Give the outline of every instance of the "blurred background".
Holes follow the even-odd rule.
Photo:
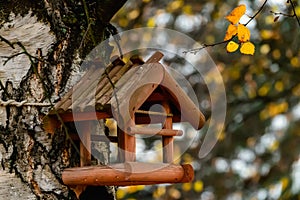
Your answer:
[[[201,144],[201,130],[190,146],[176,162],[192,164],[195,170],[195,180],[191,183],[168,185],[122,187],[118,189],[118,199],[150,199],[171,200],[179,199],[190,200],[199,199],[203,200],[222,199],[238,200],[243,199],[300,199],[300,106],[299,102],[300,90],[300,27],[295,17],[289,17],[282,15],[278,17],[271,12],[280,12],[293,15],[291,3],[285,0],[269,0],[259,15],[248,24],[251,34],[251,40],[256,49],[254,56],[243,55],[239,52],[227,53],[225,44],[218,45],[202,50],[208,52],[220,71],[226,88],[227,104],[226,120],[224,130],[218,137],[218,143],[206,157],[199,159],[198,154]],[[139,1],[129,0],[113,19],[113,24],[120,32],[141,27],[160,27],[167,28],[184,33],[201,44],[214,44],[222,41],[229,23],[224,17],[230,13],[233,8],[240,4],[246,4],[247,10],[240,22],[245,23],[259,10],[264,1],[260,0],[247,1],[193,0],[143,0]],[[199,100],[201,109],[209,120],[210,114],[210,101],[204,81],[192,79],[195,71],[184,69],[185,62],[175,57],[166,57],[164,63],[178,63],[176,70],[180,71],[191,84]],[[159,147],[158,142],[140,139],[138,146],[141,151],[148,152],[148,157],[152,159],[160,159],[158,155],[152,155],[151,150]],[[300,15],[300,1],[294,1],[296,13]],[[189,131],[187,126],[185,132]]]

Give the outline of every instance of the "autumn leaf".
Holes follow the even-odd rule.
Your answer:
[[[244,54],[246,54],[253,55],[255,51],[255,47],[254,44],[253,44],[250,42],[246,42],[241,44],[240,52]]]
[[[224,41],[231,39],[233,36],[237,34],[237,26],[230,24],[227,29],[226,34],[224,38]]]
[[[238,49],[239,45],[240,44],[235,43],[237,42],[231,41],[227,44],[226,48],[228,53],[229,51],[230,53],[236,51]]]
[[[226,16],[226,19],[233,24],[237,24],[242,16],[245,14],[246,10],[246,6],[244,4],[240,4],[242,5],[237,6],[230,14]]]
[[[246,42],[250,40],[250,30],[245,26],[241,24],[239,24],[237,29],[238,39],[241,42]]]

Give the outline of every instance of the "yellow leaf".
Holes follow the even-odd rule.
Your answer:
[[[229,51],[230,53],[236,51],[238,49],[239,45],[240,44],[235,43],[237,42],[231,41],[227,44],[226,48],[228,53]]]
[[[237,24],[242,16],[244,15],[246,10],[246,6],[243,4],[241,5],[240,5],[233,9],[233,10],[230,14],[226,16],[226,19],[233,24]]]
[[[255,46],[250,42],[246,42],[242,44],[240,50],[240,52],[244,54],[248,54],[253,55],[255,51]]]
[[[237,26],[230,24],[227,29],[226,34],[224,38],[224,41],[231,39],[233,36],[237,34]]]
[[[241,24],[239,24],[237,29],[238,39],[241,42],[246,42],[250,40],[250,30],[248,28]]]

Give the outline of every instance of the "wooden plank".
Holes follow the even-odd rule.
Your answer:
[[[145,62],[148,63],[152,63],[159,62],[164,55],[162,55],[164,54],[158,51],[157,51]]]
[[[142,59],[136,56],[132,56],[130,59],[131,62],[127,62],[121,69],[118,73],[113,76],[109,76],[111,77],[111,81],[115,84],[122,78],[122,80],[127,81],[127,79],[122,77],[128,70],[140,65],[143,63],[144,63]],[[101,103],[103,105],[108,103],[113,96],[113,92],[114,88],[112,86],[110,82],[106,83],[105,82],[105,86],[100,90],[97,90],[96,99],[97,103]],[[163,54],[160,52],[155,52],[146,62],[146,63],[150,63],[157,62],[163,57]],[[124,85],[122,82],[121,84],[117,84],[123,86]],[[134,71],[130,70],[135,73],[135,69]],[[129,77],[131,76],[126,76]]]
[[[82,99],[88,97],[85,95],[90,95],[90,93],[87,93],[89,89],[89,88],[93,88],[89,85],[93,85],[95,88],[95,84],[93,81],[95,78],[97,74],[102,74],[102,73],[104,70],[104,68],[97,68],[91,72],[93,73],[89,75],[88,75],[82,80],[78,83],[71,89],[72,91],[72,93],[69,99],[62,105],[59,107],[66,111],[68,110],[77,108],[78,102],[76,105],[75,101],[82,100]],[[83,94],[84,93],[86,94]]]
[[[110,82],[109,79],[105,76],[107,75],[103,75],[106,77],[106,81],[105,85],[100,89],[102,90],[97,91],[96,98],[97,103],[101,103],[103,105],[112,98],[112,93],[114,88],[113,87],[111,83],[112,82],[115,86],[116,84],[126,72],[132,68],[133,64],[129,61],[123,66],[121,68],[117,73],[112,76],[108,76],[110,77]],[[103,97],[106,97],[104,100]]]
[[[162,64],[157,63],[150,63],[152,64],[147,64],[140,67],[135,71],[130,71],[124,75],[122,79],[117,83],[117,88],[121,88],[116,91],[116,95],[120,101],[117,102],[115,98],[111,98],[110,105],[111,103],[113,113],[114,113],[116,118],[122,117],[124,121],[124,127],[132,119],[133,115],[147,99],[157,87],[162,80],[164,72]],[[123,116],[118,116],[120,110],[122,115]],[[117,121],[121,121],[118,118]]]
[[[183,116],[184,120],[188,121],[196,130],[198,130],[203,127],[203,126],[205,122],[205,118],[201,111],[199,109],[183,90],[177,83],[171,75],[166,71],[164,74],[164,78],[163,79],[162,84],[167,93],[169,94],[172,101],[179,111],[181,111],[181,115]]]
[[[94,101],[96,93],[105,85],[108,80],[105,74],[104,75],[104,70],[106,70],[110,77],[116,74],[125,63],[119,58],[118,58],[114,60],[113,60],[111,64],[105,68],[105,67],[100,61],[101,66],[98,66],[96,70],[89,70],[88,73],[80,82],[76,84],[76,88],[72,89],[73,94],[71,95],[76,96],[79,92],[79,94],[78,98],[73,100],[73,104],[78,106],[80,110],[84,110],[85,106],[85,105],[89,104],[86,102]],[[92,87],[91,85],[90,83],[92,83]],[[68,105],[69,107],[72,105]],[[89,72],[90,71],[92,72],[92,73]],[[95,92],[92,91],[95,90]]]
[[[194,172],[192,166],[187,164],[186,165],[162,164],[143,163],[127,162],[129,163],[118,164],[110,166],[94,166],[77,168],[73,168],[65,169],[62,173],[62,179],[65,185],[91,185],[95,186],[106,185],[122,186],[131,185],[146,185],[150,184],[171,183],[176,183],[191,182],[194,177]]]
[[[99,88],[94,88],[96,85],[101,87],[102,80],[107,76],[103,73],[105,69],[110,75],[111,76],[117,72],[125,63],[118,57],[116,58],[117,57],[113,58],[111,59],[113,59],[111,64],[106,67],[104,65],[102,62],[94,62],[92,63],[96,63],[96,68],[93,70],[88,70],[88,71],[84,77],[77,83],[75,88],[71,90],[74,94],[79,91],[79,94],[84,97],[86,97],[86,94],[82,94],[81,92],[82,90],[86,92],[88,92],[91,88],[93,91],[93,89],[97,90]],[[88,82],[90,82],[94,83],[94,87],[92,88]],[[89,99],[85,99],[86,101],[90,99],[89,97]],[[82,102],[83,105],[86,102]],[[91,97],[94,97],[94,93],[93,96]],[[74,100],[73,105],[75,102]]]
[[[174,151],[173,153],[174,145],[173,147],[174,143],[173,145],[174,138],[171,136],[164,136],[162,137],[163,155],[163,162],[166,163],[172,163],[173,161],[173,157]],[[163,128],[166,129],[172,129],[173,124],[172,119],[172,117],[168,116],[167,116],[163,125]],[[164,101],[162,104],[162,105],[165,110],[165,111],[167,114],[171,112],[169,104],[167,101]]]
[[[89,77],[94,73],[95,69],[96,68],[92,68],[86,72],[83,76],[81,80],[70,89],[60,100],[54,107],[54,109],[58,110],[61,109],[61,106],[65,107],[66,106],[62,106],[68,101],[72,101],[72,98],[73,90],[75,90],[84,82],[87,77]],[[50,114],[54,114],[56,112],[52,110],[48,113]],[[65,109],[64,111],[66,111]]]
[[[82,103],[82,105],[89,106],[95,106],[96,102],[97,104],[97,99],[96,95],[105,87],[109,84],[110,84],[106,74],[105,75],[103,70],[103,74],[99,74],[101,77],[99,81],[95,80],[97,83],[96,89],[95,87],[93,93],[93,98],[87,99],[89,98],[85,99]],[[117,65],[119,66],[114,66],[108,73],[108,77],[112,78],[125,66],[121,65]]]
[[[170,136],[181,136],[183,135],[183,131],[182,130],[164,129],[157,128],[141,127],[128,127],[128,133],[133,134],[150,135]]]
[[[95,98],[95,92],[102,73],[103,73],[105,69],[103,68],[99,68],[89,77],[75,90],[73,91],[71,104],[69,106],[68,104],[68,109],[71,109],[77,111],[83,111],[86,105],[84,103],[85,101],[90,100],[94,100]]]

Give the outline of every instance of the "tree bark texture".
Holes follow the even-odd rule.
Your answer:
[[[112,17],[124,4],[126,0],[45,0],[41,1],[23,0],[13,0],[5,2],[0,1],[0,78],[1,82],[0,97],[2,101],[14,100],[19,102],[25,100],[29,102],[54,102],[68,90],[76,76],[81,61],[92,48],[110,36],[111,32],[109,22]],[[41,120],[49,108],[30,106],[22,106],[18,107],[9,105],[0,107],[0,199],[7,200],[20,198],[25,199],[77,199],[75,193],[62,183],[61,173],[64,168],[71,167],[79,162],[79,156],[74,150],[63,129],[59,130],[53,135],[45,133],[42,128]],[[79,199],[97,199],[93,197],[104,199],[114,199],[113,189],[104,187],[88,187]]]

